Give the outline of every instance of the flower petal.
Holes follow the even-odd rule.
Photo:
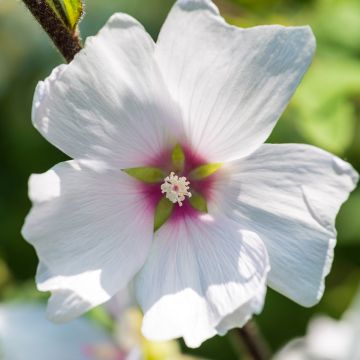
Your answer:
[[[69,161],[58,165],[44,174],[30,176],[30,196],[34,205],[26,220],[23,230],[23,235],[35,248],[42,264],[38,272],[38,285],[41,291],[53,291],[49,306],[49,316],[55,321],[66,321],[105,301],[126,285],[143,264],[147,256],[153,236],[153,210],[144,203],[141,192],[136,188],[135,180],[118,170],[111,169],[98,162],[82,161]]]
[[[116,350],[115,346],[104,330],[85,319],[79,319],[69,324],[55,325],[45,319],[43,306],[30,304],[2,304],[0,307],[0,330],[1,352],[1,359],[16,360],[83,360],[89,359],[88,352],[91,348],[108,349]]]
[[[47,310],[47,317],[51,320],[58,323],[63,323],[71,320],[81,315],[95,306],[105,301],[109,298],[109,294],[103,289],[101,285],[101,270],[92,270],[73,275],[63,275],[54,273],[40,260],[37,270],[36,277],[37,290],[52,293],[48,301]]]
[[[263,286],[257,294],[247,302],[237,309],[232,313],[226,316],[216,327],[217,331],[220,335],[225,335],[227,332],[229,330],[236,327],[240,327],[247,323],[251,318],[253,314],[258,314],[262,311],[264,303],[267,287]]]
[[[156,154],[163,150],[164,145],[169,139],[171,129],[176,133],[176,107],[170,98],[153,56],[154,44],[150,37],[136,20],[124,14],[114,14],[97,36],[88,38],[84,47],[70,64],[57,67],[45,81],[38,84],[34,96],[32,117],[34,125],[46,139],[73,158],[101,158],[114,163],[120,168],[126,168],[145,165],[143,160],[149,158],[149,154]]]
[[[273,356],[273,360],[309,360],[309,354],[307,354],[306,345],[305,340],[302,338],[294,338],[296,339],[292,340],[288,343],[278,352]]]
[[[351,324],[345,321],[341,321],[335,320],[326,316],[317,316],[312,318],[308,326],[308,332],[305,341],[309,357],[315,359],[355,359],[359,357],[355,355],[357,345],[359,339],[355,337],[354,330]]]
[[[156,48],[156,57],[171,94],[180,103],[187,137],[191,140],[192,147],[208,157],[210,162],[233,160],[249,154],[261,145],[269,135],[277,120],[283,111],[310,63],[315,49],[315,39],[309,27],[262,26],[245,29],[239,28],[226,24],[213,3],[209,0],[181,0],[176,2],[161,31]]]
[[[330,154],[312,146],[289,144],[278,145],[266,144],[247,158],[228,164],[229,179],[223,177],[222,184],[218,184],[216,199],[219,207],[231,218],[240,223],[242,227],[258,234],[265,243],[270,257],[271,270],[269,276],[269,285],[276,290],[302,305],[311,306],[318,302],[324,292],[324,278],[330,270],[336,238],[336,232],[334,224],[337,212],[355,186],[358,176],[349,164]]]
[[[182,336],[189,347],[197,347],[204,341],[218,333],[224,334],[230,327],[243,325],[254,312],[260,311],[259,306],[248,306],[249,302],[260,294],[264,297],[264,291],[268,269],[268,260],[266,250],[261,240],[253,233],[239,230],[236,224],[223,217],[215,218],[207,214],[195,218],[185,217],[179,221],[173,220],[165,224],[156,234],[150,254],[144,266],[135,279],[135,289],[138,301],[144,312],[142,332],[150,340],[166,340]],[[236,323],[230,321],[226,324],[220,323],[243,306],[247,307],[241,317],[237,316]]]

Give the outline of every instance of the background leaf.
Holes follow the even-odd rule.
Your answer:
[[[342,57],[333,55],[320,55],[315,61],[309,71],[295,95],[292,105],[296,112],[295,113],[297,120],[296,124],[300,132],[311,141],[321,147],[338,154],[343,154],[353,141],[357,116],[353,103],[354,98],[360,98],[360,64],[352,59],[345,56]]]

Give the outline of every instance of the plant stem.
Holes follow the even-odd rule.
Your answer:
[[[51,7],[47,3],[45,0],[23,0],[27,7],[49,36],[57,48],[66,60],[68,63],[74,58],[75,54],[82,49],[79,38],[75,33],[70,32],[63,22],[57,16]]]
[[[245,345],[248,352],[254,360],[269,360],[271,357],[269,348],[265,340],[261,334],[254,320],[250,320],[244,327],[235,329],[234,332],[237,338]]]

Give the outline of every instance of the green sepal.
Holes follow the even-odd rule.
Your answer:
[[[216,172],[222,165],[222,163],[212,163],[208,164],[202,165],[196,168],[189,173],[189,179],[198,180],[200,180],[208,177]]]
[[[174,167],[175,171],[182,172],[184,168],[185,160],[185,155],[180,145],[178,143],[174,148],[172,152],[172,163]]]
[[[148,183],[158,183],[163,181],[165,177],[165,173],[160,169],[155,167],[135,167],[137,168],[132,168],[122,169],[122,172],[123,171],[129,175],[143,182]]]
[[[157,205],[155,210],[154,223],[154,232],[158,230],[169,218],[171,215],[173,210],[174,204],[165,197],[162,197],[158,204]]]
[[[198,193],[192,191],[192,195],[189,199],[190,205],[195,209],[201,212],[207,213],[208,211],[207,207],[207,203],[204,197]]]

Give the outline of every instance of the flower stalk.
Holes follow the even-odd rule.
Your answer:
[[[253,360],[269,360],[271,357],[271,353],[268,345],[266,341],[262,335],[256,323],[252,320],[247,323],[246,325],[241,328],[234,329],[235,336],[246,346],[247,351]]]
[[[68,63],[72,60],[77,52],[79,52],[82,48],[79,37],[76,32],[71,32],[57,15],[48,3],[44,0],[23,0],[24,3],[49,36],[56,47]]]

